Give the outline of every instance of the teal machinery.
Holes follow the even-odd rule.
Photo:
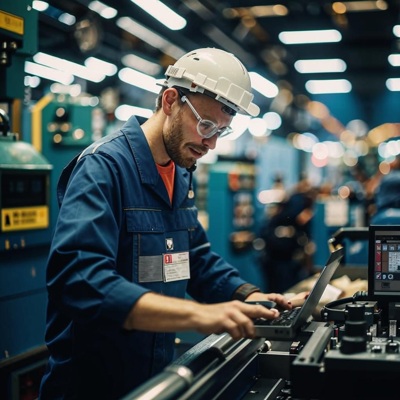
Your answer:
[[[1,244],[0,249],[0,399],[35,399],[47,360],[47,352],[44,344],[46,303],[45,270],[52,233],[58,213],[56,190],[58,178],[64,166],[85,147],[105,134],[106,124],[104,113],[100,107],[88,105],[87,99],[72,98],[66,95],[49,93],[35,103],[23,108],[22,115],[24,123],[23,134],[24,143],[5,126],[0,141],[0,180],[1,184],[0,207],[2,222],[0,233]],[[36,53],[37,12],[30,7],[31,1],[23,0],[0,5],[0,37],[2,44],[0,55],[0,69],[2,76],[0,88],[0,103],[24,98],[24,59]],[[3,63],[1,57],[8,60]]]
[[[0,213],[1,217],[0,236],[0,315],[1,322],[0,339],[0,398],[19,398],[28,391],[32,391],[36,375],[42,374],[46,358],[46,350],[44,344],[44,336],[46,301],[45,278],[45,265],[50,239],[49,206],[49,189],[50,175],[52,167],[43,156],[28,143],[16,140],[16,135],[3,130],[0,137]],[[0,126],[6,127],[7,123],[3,122]],[[6,119],[5,114],[0,114],[2,118]]]
[[[35,397],[47,357],[44,338],[46,300],[47,296],[45,286],[45,266],[51,235],[49,185],[52,167],[43,155],[38,152],[31,144],[21,140],[20,132],[16,133],[11,132],[11,120],[19,100],[24,98],[24,68],[25,60],[37,51],[37,12],[31,8],[32,1],[21,0],[17,1],[3,1],[0,6],[0,211],[0,399],[31,399]],[[19,125],[15,117],[13,125]]]

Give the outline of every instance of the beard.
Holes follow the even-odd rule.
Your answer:
[[[181,109],[179,111],[173,120],[171,125],[169,129],[163,132],[163,139],[165,148],[167,153],[173,162],[177,165],[183,168],[189,168],[193,166],[196,162],[195,158],[190,156],[185,158],[185,149],[189,154],[190,152],[189,146],[195,149],[199,149],[199,152],[203,152],[203,154],[207,152],[207,149],[202,146],[200,148],[197,144],[184,143],[184,133],[182,127]]]

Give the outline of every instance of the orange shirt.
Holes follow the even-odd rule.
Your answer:
[[[174,185],[175,167],[175,163],[171,160],[166,166],[162,166],[158,164],[156,164],[158,171],[161,176],[163,180],[169,196],[171,203],[172,203]]]

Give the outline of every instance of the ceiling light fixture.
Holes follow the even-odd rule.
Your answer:
[[[392,54],[388,56],[388,61],[392,66],[396,67],[400,66],[400,54]]]
[[[266,5],[246,7],[229,8],[223,9],[223,15],[227,18],[231,19],[236,18],[240,18],[248,16],[249,14],[256,18],[286,16],[289,12],[287,7],[281,4],[276,4],[274,5]]]
[[[312,94],[347,93],[351,91],[352,87],[351,83],[345,79],[336,79],[334,80],[310,80],[306,82],[305,86],[308,92]]]
[[[39,52],[32,57],[36,63],[44,65],[54,69],[73,74],[74,75],[83,79],[98,83],[105,79],[105,74],[94,71],[82,65],[60,58],[45,53]]]
[[[65,12],[63,12],[59,9],[53,6],[49,5],[49,3],[44,1],[38,0],[34,0],[32,3],[32,8],[47,15],[49,17],[56,19],[60,22],[65,24],[69,26],[72,26],[76,21],[76,20],[75,16]]]
[[[298,31],[285,31],[281,32],[278,36],[280,41],[285,44],[300,44],[323,43],[340,42],[342,38],[341,33],[337,30],[332,29],[328,30],[320,30]]]
[[[294,63],[295,69],[300,73],[322,73],[343,72],[346,70],[347,66],[343,60],[339,59],[313,59],[311,60],[299,60]]]
[[[187,21],[182,17],[159,0],[130,0],[137,5],[168,28],[172,30],[181,30],[187,25]]]
[[[118,75],[121,81],[151,92],[155,93],[159,93],[161,87],[157,84],[157,80],[153,77],[140,72],[130,68],[124,68],[119,71]]]
[[[126,66],[140,71],[150,75],[154,76],[158,75],[161,71],[161,66],[158,64],[138,56],[134,54],[128,54],[122,57],[121,62]]]
[[[376,11],[382,11],[387,10],[388,6],[387,2],[383,0],[377,0],[370,1],[372,0],[368,0],[364,1],[354,1],[334,2],[332,5],[332,9],[336,12],[344,7],[345,12],[355,12]]]
[[[386,82],[386,87],[391,91],[400,91],[400,78],[388,78]]]
[[[32,8],[38,11],[42,11],[40,12],[46,11],[49,6],[49,4],[47,2],[39,0],[34,0],[32,3]]]
[[[112,76],[116,74],[118,69],[116,65],[94,57],[90,57],[86,59],[84,63],[87,68],[108,76]]]
[[[180,57],[186,53],[184,50],[175,45],[168,41],[163,37],[157,34],[129,17],[121,17],[116,22],[117,26],[140,39],[144,42],[162,51],[166,54],[176,59]]]
[[[250,77],[252,86],[253,89],[257,91],[264,96],[268,98],[273,98],[277,96],[279,92],[277,85],[276,85],[256,72],[249,72]]]
[[[106,19],[110,19],[114,18],[117,14],[118,13],[116,9],[109,6],[97,0],[96,0],[89,3],[88,8],[93,11],[97,13],[102,17]]]
[[[69,85],[73,82],[74,78],[72,74],[54,69],[43,65],[37,64],[26,60],[24,68],[25,72],[32,75],[40,77],[67,85]]]

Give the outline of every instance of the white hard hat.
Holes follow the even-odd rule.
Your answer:
[[[178,59],[175,64],[168,67],[165,73],[167,79],[163,86],[171,87],[176,86],[188,89],[193,92],[198,92],[210,95],[217,100],[240,114],[247,114],[255,117],[259,114],[260,110],[258,106],[252,102],[254,96],[251,92],[251,82],[248,72],[239,59],[232,54],[220,49],[212,48],[202,48],[190,52]]]

